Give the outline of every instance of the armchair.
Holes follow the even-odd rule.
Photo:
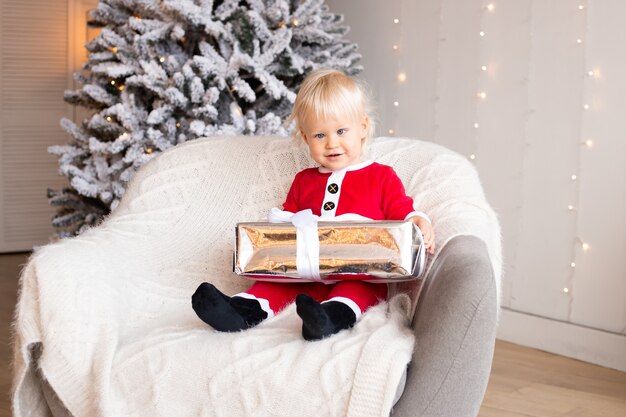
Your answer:
[[[280,205],[296,172],[313,164],[305,149],[288,139],[273,137],[236,137],[195,140],[162,153],[137,172],[120,204],[102,224],[80,236],[42,247],[33,254],[22,275],[15,322],[13,407],[15,416],[151,415],[156,416],[213,415],[311,415],[476,416],[488,382],[495,338],[501,263],[500,231],[496,216],[486,201],[475,169],[464,157],[435,144],[410,139],[378,138],[370,145],[370,158],[393,166],[418,207],[430,215],[437,235],[437,252],[429,261],[425,280],[399,285],[394,291],[408,293],[369,310],[354,328],[319,342],[303,342],[292,307],[254,329],[251,343],[237,334],[218,334],[196,318],[189,299],[198,283],[211,279],[229,294],[244,290],[249,283],[231,274],[234,223],[259,219],[272,207]],[[415,311],[410,328],[405,323]]]

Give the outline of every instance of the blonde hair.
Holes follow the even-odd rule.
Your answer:
[[[294,139],[302,139],[300,131],[302,123],[308,115],[324,120],[330,116],[350,117],[354,120],[359,120],[366,116],[368,120],[368,126],[364,142],[365,145],[373,136],[375,129],[375,122],[373,116],[373,110],[368,89],[363,83],[352,78],[341,71],[332,69],[321,69],[311,73],[303,80],[287,123],[295,122]]]

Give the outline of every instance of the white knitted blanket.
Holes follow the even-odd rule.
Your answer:
[[[239,333],[217,333],[199,320],[191,309],[190,296],[201,281],[212,281],[228,294],[245,290],[250,283],[232,274],[233,229],[236,222],[255,220],[282,203],[295,172],[313,164],[304,149],[283,138],[238,137],[197,140],[165,152],[142,168],[132,181],[119,207],[102,225],[76,238],[45,246],[35,253],[23,273],[15,323],[13,407],[15,416],[48,416],[48,407],[60,407],[74,416],[388,416],[399,382],[412,353],[414,336],[407,324],[410,313],[408,298],[401,296],[370,309],[353,329],[315,343],[302,340],[299,320],[292,306],[255,328]],[[501,272],[499,225],[485,198],[473,166],[461,156],[436,145],[414,140],[379,138],[371,147],[370,158],[394,166],[419,209],[429,213],[436,231],[438,249],[457,234],[477,235],[487,243],[497,278]]]

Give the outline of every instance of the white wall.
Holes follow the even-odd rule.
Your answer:
[[[474,158],[488,197],[499,214],[503,230],[505,267],[499,337],[626,371],[626,129],[626,50],[622,44],[626,37],[626,28],[621,18],[626,15],[626,2],[619,0],[537,0],[497,1],[465,0],[327,0],[332,11],[345,15],[346,24],[352,28],[347,37],[360,44],[365,70],[362,76],[374,90],[379,106],[379,136],[392,134],[431,140]],[[398,80],[398,73],[406,73],[406,81]]]

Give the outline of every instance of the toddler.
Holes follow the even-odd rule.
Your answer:
[[[312,159],[321,166],[303,170],[296,175],[283,205],[284,210],[293,213],[309,209],[322,220],[348,213],[372,220],[410,220],[420,228],[429,253],[434,253],[434,233],[428,217],[423,213],[414,210],[412,198],[408,197],[398,176],[391,167],[363,159],[363,150],[374,129],[370,101],[365,89],[356,81],[342,72],[334,70],[319,70],[310,74],[301,84],[290,119],[296,122],[295,137],[307,143]],[[303,320],[302,333],[305,340],[318,340],[353,326],[363,312],[387,297],[387,285],[356,280],[333,283],[282,283],[255,281],[248,291],[228,297],[211,284],[203,282],[192,296],[192,306],[198,316],[218,331],[232,332],[250,328],[276,313],[295,300],[298,314]]]

